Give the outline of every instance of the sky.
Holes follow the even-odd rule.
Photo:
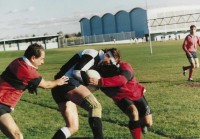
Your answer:
[[[106,13],[116,13],[120,10],[124,10],[128,12],[132,10],[132,9],[136,7],[147,8],[152,9],[150,8],[164,7],[184,5],[200,5],[200,0],[0,0],[0,39],[7,39],[23,37],[32,36],[33,34],[37,36],[42,36],[45,34],[54,35],[61,31],[65,34],[77,33],[81,31],[79,22],[81,18],[85,17],[89,18],[95,15],[101,16]]]

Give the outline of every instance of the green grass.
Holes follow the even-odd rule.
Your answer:
[[[148,134],[143,135],[143,139],[161,139],[200,138],[200,89],[199,91],[200,82],[199,69],[195,70],[194,77],[193,77],[196,82],[192,83],[187,83],[187,77],[182,76],[182,65],[189,65],[181,46],[183,41],[170,41],[166,42],[153,42],[153,53],[151,56],[148,43],[132,44],[124,44],[89,46],[63,48],[47,50],[45,64],[39,68],[39,71],[45,79],[52,80],[54,75],[65,62],[75,53],[79,50],[87,48],[93,48],[97,49],[113,47],[117,47],[120,51],[122,56],[122,60],[129,62],[133,66],[135,73],[135,77],[146,87],[147,91],[145,95],[153,112],[153,119],[154,123]],[[57,110],[57,107],[50,94],[50,90],[46,89],[38,89],[38,95],[31,95],[26,92],[12,114],[24,135],[25,139],[50,139],[58,128],[63,127],[65,124],[60,114]],[[101,103],[103,107],[103,130],[106,138],[113,138],[118,139],[131,138],[127,127],[128,119],[114,104],[111,99],[105,96],[102,92],[98,91],[94,93]],[[87,112],[79,108],[80,129],[73,137],[93,137],[87,121]],[[22,55],[24,51],[20,51],[16,52],[0,52],[0,72],[2,72],[11,61],[15,58]],[[5,137],[0,131],[0,138],[5,138]]]

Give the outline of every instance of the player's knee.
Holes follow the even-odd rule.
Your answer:
[[[133,117],[134,119],[138,119],[139,118],[139,114],[137,108],[133,105],[132,105],[128,107],[127,110],[127,114],[129,117]]]
[[[145,120],[144,118],[145,122],[144,120],[146,126],[150,127],[150,125],[151,127],[153,123],[152,116],[150,113],[149,115],[145,116]]]
[[[195,65],[193,63],[190,68],[190,69],[194,69],[195,67]]]
[[[82,107],[88,111],[89,112],[89,116],[92,117],[97,117],[101,118],[102,111],[102,107],[101,105],[94,96],[95,95],[91,94],[90,95],[86,97],[84,101],[81,103],[81,107]]]
[[[13,138],[18,139],[23,139],[23,136],[20,130],[13,130],[11,133]]]
[[[146,126],[151,127],[153,124],[152,120],[147,120],[146,122]]]
[[[101,118],[102,111],[102,107],[100,103],[97,101],[95,101],[92,105],[93,108],[91,113],[90,116],[91,117],[97,117]]]

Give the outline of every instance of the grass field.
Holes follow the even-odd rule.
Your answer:
[[[103,48],[116,47],[121,50],[122,59],[132,64],[135,72],[135,76],[139,82],[140,82],[146,87],[147,91],[145,95],[153,112],[153,118],[154,124],[149,130],[148,134],[143,135],[143,139],[189,139],[200,138],[200,88],[200,74],[199,69],[196,70],[193,78],[196,81],[191,83],[187,82],[187,76],[182,76],[182,65],[189,65],[181,46],[183,41],[169,41],[167,42],[153,42],[153,54],[150,56],[150,51],[147,43],[135,44],[121,44],[97,46],[69,47],[71,48],[53,49],[47,50],[45,64],[40,67],[39,71],[44,78],[51,80],[60,67],[75,53],[79,50],[87,48],[93,48],[98,49]],[[31,95],[26,92],[12,114],[14,118],[20,127],[24,135],[25,139],[50,139],[58,128],[62,127],[65,125],[60,113],[58,113],[56,105],[52,98],[49,90],[39,89],[38,91],[38,95]],[[131,138],[127,127],[128,119],[113,103],[111,99],[110,99],[101,92],[98,91],[94,93],[101,103],[103,107],[103,130],[106,138],[121,139]],[[83,110],[79,108],[80,126],[79,132],[78,132],[71,138],[81,138],[85,137],[92,138],[92,133],[87,122],[87,113]],[[2,72],[13,59],[22,55],[22,50],[17,52],[0,52],[0,72]],[[0,138],[4,139],[5,137],[0,131]]]

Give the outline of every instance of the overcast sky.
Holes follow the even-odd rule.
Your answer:
[[[90,17],[93,15],[102,15],[106,13],[115,13],[120,10],[124,10],[129,12],[132,8],[139,7],[146,8],[146,0],[0,0],[0,39],[5,38],[5,39],[17,37],[22,36],[30,36],[34,34],[37,35],[44,35],[44,33],[51,35],[55,34],[61,30],[64,34],[72,33],[76,33],[80,32],[80,27],[79,20],[84,17]],[[162,7],[171,6],[187,5],[191,4],[200,5],[200,0],[147,0],[147,4],[148,8]]]

